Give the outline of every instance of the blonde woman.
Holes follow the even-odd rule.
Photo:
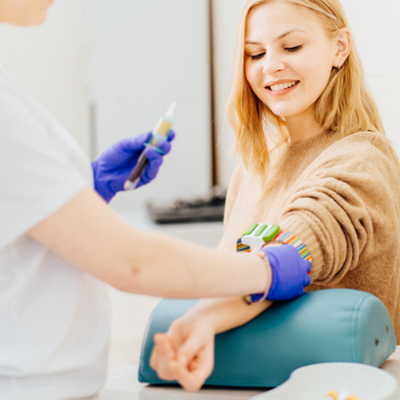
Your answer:
[[[234,251],[237,238],[254,222],[275,224],[297,236],[308,246],[312,259],[311,286],[307,289],[350,288],[370,292],[383,301],[393,321],[398,343],[400,339],[400,230],[400,189],[399,162],[385,135],[377,107],[365,84],[363,71],[344,12],[338,0],[248,0],[242,9],[236,53],[236,70],[229,107],[229,116],[236,135],[236,148],[241,161],[234,174],[228,193],[225,220],[225,232],[219,248]],[[226,300],[201,301],[183,317],[173,323],[167,333],[156,335],[151,364],[161,379],[179,381],[186,390],[198,390],[213,370],[213,346],[215,334],[242,325],[270,306],[271,302],[247,306],[240,298]]]

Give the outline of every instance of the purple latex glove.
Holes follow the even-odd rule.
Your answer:
[[[310,285],[311,279],[308,273],[311,269],[311,263],[301,257],[296,249],[290,245],[285,244],[280,246],[267,246],[261,249],[267,257],[270,263],[272,272],[272,283],[266,299],[276,301],[283,301],[298,297],[304,294],[304,286]],[[256,301],[262,297],[262,294],[252,295],[252,301]]]
[[[152,133],[150,132],[134,137],[123,139],[113,145],[102,153],[97,159],[92,162],[92,166],[94,179],[94,188],[106,202],[109,202],[117,192],[124,190],[123,186],[136,164],[141,153],[145,150],[149,163],[141,178],[137,187],[143,186],[153,180],[156,176],[163,160],[163,155],[167,154],[171,148],[170,142],[174,139],[175,133],[171,130],[168,134],[166,140],[160,143],[159,148],[164,154],[162,155],[157,151],[144,145],[149,141]]]

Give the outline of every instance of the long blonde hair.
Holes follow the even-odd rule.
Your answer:
[[[267,136],[276,130],[283,140],[288,134],[284,119],[276,115],[261,101],[255,95],[246,79],[244,65],[244,48],[247,18],[250,11],[256,7],[274,2],[289,3],[309,9],[317,15],[322,23],[329,37],[335,38],[341,29],[350,27],[339,0],[247,0],[242,9],[236,46],[235,68],[234,79],[228,107],[228,118],[235,132],[235,139],[234,148],[239,155],[246,168],[261,178],[265,177],[270,161]],[[365,83],[364,73],[360,58],[353,42],[350,53],[341,69],[333,68],[327,85],[316,103],[315,118],[325,131],[339,132],[344,136],[363,131],[369,131],[378,132],[384,135],[384,128],[375,102]],[[400,164],[392,147],[389,143],[390,150],[400,170]]]

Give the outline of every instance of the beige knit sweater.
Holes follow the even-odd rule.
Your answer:
[[[284,144],[271,152],[271,163],[264,190],[260,190],[260,181],[249,175],[241,164],[236,169],[229,188],[225,213],[225,229],[220,248],[235,251],[236,240],[255,222],[277,224],[284,230],[294,233],[308,246],[312,257],[312,284],[307,290],[316,290],[328,288],[350,288],[370,292],[382,300],[392,318],[398,344],[400,342],[400,177],[385,140],[382,135],[369,132],[361,132],[341,139],[339,135],[325,132],[309,140],[295,145]]]

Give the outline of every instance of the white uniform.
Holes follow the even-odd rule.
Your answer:
[[[106,373],[108,339],[109,335],[109,309],[105,285],[72,265],[26,235],[28,230],[61,207],[87,186],[93,187],[92,170],[88,159],[68,132],[15,82],[4,70],[0,68],[0,335],[0,399],[21,399],[36,400],[79,398],[95,394],[103,385]]]

